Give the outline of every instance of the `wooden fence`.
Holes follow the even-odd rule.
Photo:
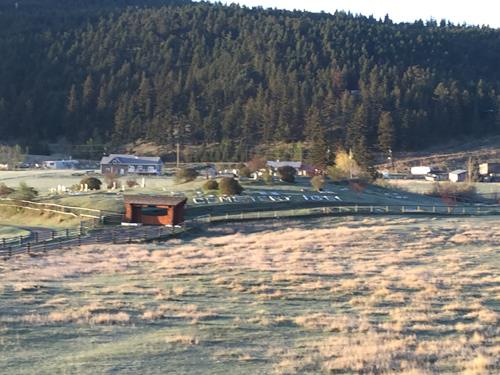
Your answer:
[[[107,243],[118,244],[142,242],[171,237],[186,231],[188,227],[182,226],[168,227],[160,226],[118,227],[106,227],[96,226],[94,227],[82,226],[80,228],[66,229],[58,231],[52,231],[42,237],[32,237],[23,241],[14,239],[13,242],[0,243],[0,257],[7,258],[17,254],[28,253],[28,254],[43,253],[53,250],[89,244],[94,244]]]
[[[282,210],[229,213],[218,215],[204,215],[193,219],[192,223],[206,223],[228,221],[238,221],[281,218],[288,218],[309,216],[348,215],[418,215],[437,216],[441,215],[450,216],[477,216],[500,215],[500,205],[462,206],[413,205],[339,205],[337,206],[331,206],[310,208]]]
[[[287,218],[315,216],[380,215],[392,215],[461,216],[465,215],[474,216],[500,215],[500,205],[462,205],[458,206],[412,205],[340,205],[336,206],[301,208],[282,210],[267,210],[237,213],[233,212],[217,215],[206,215],[197,217],[187,222],[189,226],[175,227],[153,226],[103,226],[103,222],[108,221],[108,225],[118,223],[121,219],[121,215],[114,214],[83,222],[78,228],[66,229],[56,231],[44,230],[38,233],[34,232],[28,236],[11,238],[0,241],[0,257],[6,258],[16,254],[25,253],[37,253],[85,244],[112,243],[125,243],[140,242],[165,238],[185,232],[191,226],[201,223]]]
[[[0,201],[0,206],[20,208],[24,209],[42,211],[53,212],[58,214],[67,215],[75,217],[79,217],[95,219],[99,219],[106,213],[101,210],[87,208],[68,206],[50,203],[38,202],[22,200],[16,200],[8,198],[2,198]]]

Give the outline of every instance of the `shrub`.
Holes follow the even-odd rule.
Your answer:
[[[38,192],[35,188],[28,186],[25,182],[21,182],[18,188],[9,195],[14,199],[21,200],[33,200],[37,195],[38,197]]]
[[[126,185],[130,188],[132,188],[139,185],[137,181],[134,179],[129,179],[126,181]]]
[[[225,178],[222,178],[219,184],[219,188],[221,193],[227,195],[239,195],[244,190],[237,180],[233,179],[235,178],[223,177]]]
[[[474,186],[466,184],[446,183],[435,183],[433,189],[428,195],[439,197],[447,204],[451,204],[457,201],[473,201],[477,198],[476,189]]]
[[[87,186],[89,190],[100,190],[102,183],[98,178],[92,177],[84,177],[80,182],[81,185],[87,185]]]
[[[242,166],[239,170],[239,175],[240,177],[244,177],[248,178],[250,177],[252,172],[251,171],[247,166]]]
[[[195,180],[198,176],[199,175],[197,171],[195,169],[191,168],[183,168],[178,170],[176,174],[176,178],[177,182],[183,183]]]
[[[205,190],[217,190],[219,189],[219,185],[217,181],[215,180],[209,180],[204,183],[203,188]]]
[[[313,177],[312,177],[310,182],[316,191],[321,191],[324,186],[325,182],[325,180],[323,176],[315,176]]]
[[[278,167],[278,173],[280,177],[281,180],[285,182],[291,183],[295,182],[295,177],[296,171],[294,167],[289,166]]]
[[[14,191],[14,189],[7,186],[3,183],[1,183],[0,186],[0,197],[5,197],[13,193]]]

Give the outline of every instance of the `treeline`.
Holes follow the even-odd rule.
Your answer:
[[[276,142],[307,142],[309,159],[316,164],[325,164],[330,151],[339,146],[350,149],[361,164],[369,164],[371,152],[419,148],[451,137],[500,133],[500,30],[483,27],[469,27],[434,21],[396,24],[389,19],[380,20],[338,12],[333,15],[245,8],[184,1],[102,1],[86,2],[54,0],[30,1],[31,7],[1,8],[0,25],[0,48],[3,52],[0,62],[0,137],[21,140],[34,146],[41,142],[64,138],[73,143],[110,143],[118,145],[141,138],[162,144],[220,144],[243,155],[258,145]]]

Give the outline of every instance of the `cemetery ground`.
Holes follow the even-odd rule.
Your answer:
[[[177,183],[173,176],[145,177],[145,187],[138,186],[131,188],[126,186],[126,180],[131,177],[122,177],[116,185],[126,187],[123,192],[119,189],[94,192],[85,192],[58,194],[49,194],[49,190],[62,186],[69,187],[79,183],[83,175],[74,171],[17,171],[15,172],[0,172],[0,182],[15,188],[22,181],[35,188],[41,193],[37,201],[75,207],[81,207],[121,213],[123,209],[123,194],[160,194],[169,195],[176,194],[188,196],[188,205],[187,216],[190,218],[201,215],[254,210],[275,210],[339,204],[382,205],[444,205],[440,199],[390,188],[385,188],[374,185],[340,184],[327,183],[323,192],[316,192],[312,189],[309,178],[298,177],[295,184],[287,184],[277,181],[269,185],[259,181],[246,180],[241,182],[245,190],[241,197],[222,197],[215,192],[203,191],[202,186],[206,180],[202,177],[187,183]],[[77,225],[75,220],[45,217],[41,220],[31,213],[13,223],[17,224],[25,220],[30,220],[28,225],[37,226],[44,222],[49,226]],[[0,216],[0,222],[7,224],[6,219]],[[142,182],[142,177],[136,177],[135,181]]]
[[[216,225],[179,239],[144,245],[97,245],[56,252],[46,256],[17,256],[0,264],[0,374],[104,373],[277,374],[359,373],[388,374],[495,374],[500,370],[499,314],[500,310],[500,234],[497,217],[469,218],[410,218],[394,217],[348,217]]]

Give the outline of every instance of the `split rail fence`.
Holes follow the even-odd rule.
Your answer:
[[[205,215],[193,219],[192,222],[205,223],[229,221],[237,221],[301,217],[309,216],[372,215],[411,215],[444,216],[479,216],[500,215],[500,205],[462,206],[412,205],[341,205],[337,206],[331,206],[310,208],[267,211],[267,210],[247,212],[231,213],[216,215]]]
[[[155,227],[151,226],[125,227],[104,227],[93,223],[90,225],[83,225],[78,228],[60,230],[56,231],[40,232],[37,236],[32,235],[30,238],[11,239],[0,242],[0,257],[4,258],[23,253],[33,254],[38,253],[45,253],[51,250],[67,248],[84,245],[106,243],[119,244],[144,242],[166,238],[182,233],[186,231],[186,226],[167,227],[163,226]]]
[[[111,213],[82,222],[80,226],[76,228],[59,230],[46,230],[34,231],[29,235],[0,240],[0,257],[6,258],[21,253],[38,253],[56,249],[67,248],[85,244],[113,243],[117,244],[150,241],[170,237],[185,232],[188,228],[198,224],[217,222],[288,218],[312,216],[384,215],[463,216],[477,216],[500,215],[500,205],[483,205],[479,206],[467,205],[456,206],[416,205],[341,205],[332,206],[283,210],[268,210],[200,216],[188,221],[186,226],[179,227],[149,226],[135,226],[102,225],[106,224],[119,224],[122,215]],[[64,206],[66,211],[70,208]]]
[[[108,213],[101,210],[79,207],[67,206],[51,203],[37,202],[22,200],[17,200],[6,198],[2,198],[0,201],[0,206],[16,208],[39,211],[51,212],[59,214],[90,219],[100,219],[104,215]]]

